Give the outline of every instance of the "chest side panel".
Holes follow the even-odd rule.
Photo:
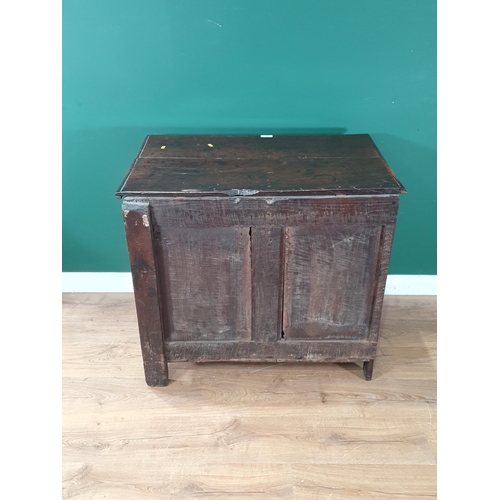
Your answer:
[[[249,228],[186,228],[166,227],[155,237],[162,299],[162,315],[167,326],[167,337],[168,341],[249,340],[251,336],[251,255]]]
[[[283,328],[285,339],[305,340],[348,339],[367,340],[377,266],[377,260],[381,228],[376,226],[353,227],[349,226],[335,226],[313,227],[286,227],[284,246],[284,295]]]
[[[215,198],[150,198],[154,231],[154,244],[160,288],[162,319],[166,348],[176,352],[173,344],[184,344],[187,350],[179,351],[179,359],[237,359],[240,351],[236,344],[251,344],[266,343],[279,360],[282,352],[308,352],[310,342],[319,342],[325,349],[325,360],[329,358],[330,342],[346,345],[351,341],[360,349],[358,358],[366,355],[376,336],[369,337],[373,316],[375,296],[380,273],[380,247],[384,228],[393,227],[397,216],[398,196],[380,197],[263,198],[245,197]],[[217,350],[225,341],[231,352]],[[318,352],[314,359],[323,359]]]

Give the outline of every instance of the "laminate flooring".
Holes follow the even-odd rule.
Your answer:
[[[145,384],[133,296],[128,293],[63,293],[63,498],[132,500],[208,498],[212,499],[389,500],[436,499],[436,296],[386,296],[372,382],[365,382],[361,364],[255,363],[169,363],[169,386],[155,389]]]

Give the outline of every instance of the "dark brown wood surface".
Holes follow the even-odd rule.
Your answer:
[[[372,379],[373,370],[374,366],[374,359],[370,359],[372,360],[366,361],[363,364],[363,369],[364,375],[366,380],[369,381]]]
[[[245,197],[217,198],[213,197],[197,198],[149,198],[156,230],[166,234],[168,227],[202,228],[207,227],[280,227],[338,225],[369,226],[395,223],[399,199],[395,194],[390,196],[360,196],[344,197],[336,196],[303,198],[305,197]]]
[[[167,386],[168,370],[163,348],[164,339],[156,267],[156,261],[153,249],[153,238],[149,206],[148,202],[133,202],[124,200],[122,208],[130,260],[139,330],[146,381],[149,386]]]
[[[257,341],[264,341],[273,342],[281,338],[282,324],[282,275],[281,246],[282,230],[278,227],[253,227],[251,233],[252,261],[252,279],[253,331],[252,340]]]
[[[382,157],[369,135],[357,135],[275,136],[271,138],[262,138],[258,136],[149,136],[117,192],[117,196],[151,195],[172,196],[233,196],[282,195],[290,196],[336,194],[399,194],[406,191]]]
[[[373,284],[374,288],[373,295],[373,303],[372,314],[369,323],[369,340],[375,343],[378,339],[379,329],[383,302],[391,252],[395,230],[395,224],[383,225],[379,245],[379,252],[377,270]]]
[[[166,385],[168,361],[363,361],[366,380],[372,377],[385,286],[400,196],[404,190],[368,135],[350,136],[286,136],[267,139],[251,136],[149,136],[117,195],[124,196],[123,205],[147,384]]]
[[[286,228],[284,264],[284,307],[283,328],[285,339],[319,340],[338,339],[367,340],[369,323],[373,299],[373,284],[376,277],[376,269],[381,227],[342,226],[307,226]]]
[[[391,196],[268,197],[136,198],[125,198],[124,205],[132,261],[142,265],[141,269],[133,267],[140,325],[153,325],[149,330],[161,331],[153,337],[163,341],[168,361],[187,360],[212,361],[249,360],[370,361],[375,355],[383,294],[399,197]],[[150,289],[151,299],[140,299],[144,294],[142,282],[147,274],[155,281],[155,293]],[[162,371],[148,360],[152,350],[145,346],[145,367],[155,366],[156,374]],[[149,376],[149,385],[160,385]],[[163,354],[157,345],[155,353]],[[137,251],[144,257],[138,260]]]
[[[184,228],[168,227],[165,231],[157,232],[155,240],[155,252],[157,256],[158,271],[162,285],[163,307],[163,316],[165,320],[165,338],[170,341],[207,340],[250,340],[252,327],[251,274],[251,252],[249,228],[234,227],[214,228]]]
[[[274,342],[171,342],[164,345],[169,361],[271,361],[347,362],[369,360],[375,356],[376,344],[367,342],[347,341],[290,341],[283,340]]]

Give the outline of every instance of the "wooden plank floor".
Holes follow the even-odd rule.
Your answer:
[[[386,296],[378,352],[372,382],[364,381],[361,367],[355,364],[189,363],[170,364],[170,386],[152,389],[145,384],[132,294],[63,294],[63,498],[128,500],[209,498],[214,499],[321,499],[328,500],[375,499],[386,500],[427,499],[436,497],[436,297]]]

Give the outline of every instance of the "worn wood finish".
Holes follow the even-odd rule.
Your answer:
[[[389,179],[383,178],[387,173],[386,165],[379,159],[374,158],[334,159],[311,158],[306,165],[304,159],[218,159],[210,160],[188,159],[139,159],[122,194],[127,196],[140,195],[173,195],[192,196],[277,195],[298,196],[296,185],[302,180],[301,195],[397,194],[401,193],[401,187]],[[377,180],[376,184],[370,179],[359,182],[360,173],[370,171]],[[194,182],[202,186],[198,189],[188,188]],[[142,188],[146,182],[151,186],[149,190]],[[311,166],[317,172],[311,176]],[[356,191],[351,187],[357,182]],[[165,186],[164,191],[158,186]]]
[[[300,361],[323,362],[349,362],[366,360],[375,356],[376,345],[367,342],[339,341],[282,341],[269,342],[171,342],[164,345],[169,360],[174,361],[268,361]]]
[[[134,284],[138,298],[137,314],[144,331],[143,349],[150,358],[148,332],[155,330],[155,359],[164,353],[163,365],[157,364],[154,371],[159,373],[166,361],[309,361],[364,362],[365,379],[370,380],[376,350],[385,285],[400,195],[405,191],[368,135],[350,136],[283,136],[270,139],[246,136],[149,136],[116,195],[124,197],[124,206],[144,207],[129,230],[128,241],[136,267]],[[149,280],[149,304],[143,288],[145,279]],[[136,228],[139,215],[144,223],[141,232]],[[161,385],[154,377],[148,376],[154,385]]]
[[[148,137],[139,154],[138,158],[191,158],[212,160],[216,158],[225,159],[280,159],[299,158],[303,159],[316,158],[379,158],[380,156],[368,134],[359,134],[357,135],[308,135],[304,136],[276,135],[271,138],[263,138],[257,135],[247,136],[242,135],[224,136],[213,135],[191,136],[170,136],[152,135]],[[213,148],[207,145],[212,144]]]
[[[253,310],[253,330],[252,339],[257,342],[273,342],[281,338],[282,324],[282,307],[281,236],[282,232],[280,228],[253,227],[251,231],[252,261],[253,274],[252,279],[252,286],[253,294],[252,298]]]
[[[271,138],[261,138],[257,136],[149,136],[117,193],[121,196],[158,194],[162,196],[181,195],[186,196],[256,194],[266,195],[351,194],[398,194],[404,192],[404,188],[394,175],[368,135],[325,135],[321,136],[275,136]]]
[[[373,283],[374,288],[373,297],[373,305],[371,318],[369,324],[369,339],[372,343],[377,341],[380,324],[381,315],[390,258],[395,229],[395,225],[384,225],[380,235],[378,263],[376,274],[376,278]]]
[[[202,198],[143,198],[137,200],[148,201],[151,206],[156,229],[163,233],[169,227],[230,227],[234,226],[253,227],[273,227],[347,225],[356,227],[395,224],[399,198],[395,196],[355,196],[349,197],[325,196],[323,197],[274,197],[264,198],[260,197]]]
[[[208,340],[250,340],[252,327],[251,274],[251,252],[249,228],[200,228],[196,229],[169,227],[163,232],[158,232],[156,236],[156,250],[159,274],[163,292],[163,318],[169,318],[165,338],[169,341]]]
[[[373,300],[372,295],[373,283],[376,278],[376,270],[380,232],[380,227],[370,227],[304,226],[285,229],[284,296],[284,305],[283,329],[286,339],[339,339],[366,340],[368,336],[368,328]]]
[[[363,370],[365,378],[369,382],[372,378],[374,363],[374,359],[370,359],[372,360],[366,361],[363,364]]]
[[[125,201],[122,207],[135,294],[136,305],[146,381],[149,386],[166,386],[168,378],[168,370],[163,348],[163,327],[160,314],[160,301],[158,293],[158,287],[155,256],[153,250],[153,241],[150,212],[148,203],[141,203]]]
[[[361,369],[357,364],[271,363],[171,363],[168,388],[149,388],[143,383],[140,345],[133,293],[63,294],[62,317],[62,499],[177,500],[201,497],[215,499],[429,500],[436,498],[436,315],[436,297],[386,296],[384,303],[374,377],[370,383],[363,382]]]

